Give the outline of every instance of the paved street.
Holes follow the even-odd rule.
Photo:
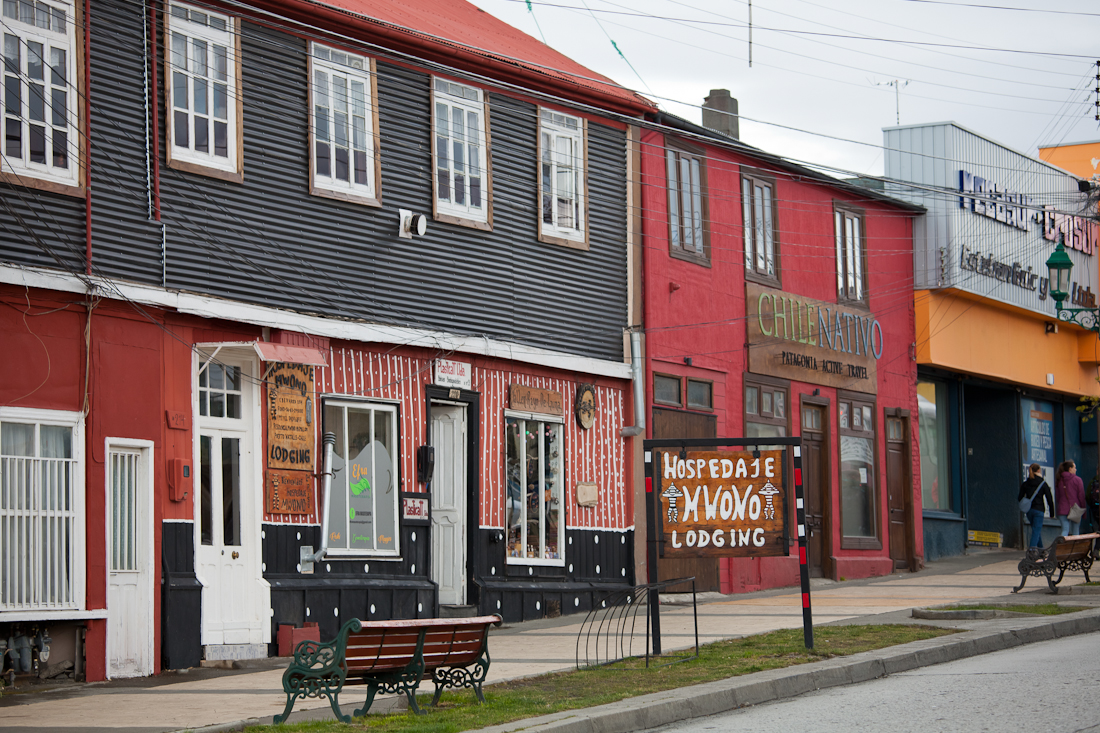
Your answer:
[[[267,718],[282,711],[281,673],[286,660],[266,660],[259,669],[230,672],[197,669],[186,675],[167,675],[151,679],[79,686],[70,690],[0,697],[0,729],[38,733],[54,730],[88,730],[107,729],[152,733]],[[842,582],[815,581],[813,599],[815,624],[854,622],[909,622],[905,611],[913,607],[1004,596],[1020,581],[1016,570],[1018,551],[994,551],[987,553],[944,560],[917,574],[904,573],[865,581]],[[490,681],[506,680],[574,667],[582,616],[567,617],[510,625],[492,631]],[[783,589],[736,596],[706,595],[699,604],[700,643],[802,625],[801,600],[795,589]],[[690,605],[679,605],[674,597],[661,609],[665,650],[692,645],[692,613]],[[306,711],[306,717],[330,717],[327,702],[300,701],[295,711]],[[352,688],[341,702],[361,704],[362,688]],[[1034,591],[1042,593],[1042,585],[1034,582]],[[421,689],[432,691],[429,681]]]
[[[864,683],[809,693],[793,698],[655,729],[664,733],[696,733],[738,731],[765,733],[811,730],[815,733],[845,733],[853,731],[976,733],[981,731],[1063,733],[1100,730],[1100,710],[1096,697],[1100,673],[1100,632],[1028,645],[907,672]]]

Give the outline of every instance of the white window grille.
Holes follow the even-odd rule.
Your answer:
[[[437,212],[477,222],[488,222],[485,109],[481,90],[436,78],[433,85],[435,113],[433,117],[435,148],[435,191]]]
[[[0,611],[79,610],[83,608],[84,555],[81,414],[8,408],[0,410]]]
[[[371,59],[312,43],[311,66],[312,71],[313,137],[313,186],[317,189],[371,199],[376,198],[375,105]]]
[[[70,3],[27,0],[3,0],[4,110],[3,172],[69,185],[78,185],[80,143],[75,89],[76,75],[75,42],[76,25],[73,21],[73,7]]]
[[[545,236],[564,238],[576,242],[585,242],[585,175],[584,171],[585,149],[585,129],[583,119],[545,109],[540,110],[541,233]]]

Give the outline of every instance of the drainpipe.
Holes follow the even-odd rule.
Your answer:
[[[631,368],[633,388],[635,425],[622,428],[621,433],[622,437],[634,437],[645,434],[645,405],[643,365],[641,355],[641,331],[634,329],[630,335],[631,359]]]

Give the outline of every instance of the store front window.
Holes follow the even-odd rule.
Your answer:
[[[842,546],[853,548],[878,548],[877,525],[875,518],[874,448],[875,444],[874,403],[854,400],[840,399],[838,403],[840,462]]]
[[[922,504],[923,509],[952,512],[957,509],[953,506],[949,473],[949,452],[948,395],[947,384],[940,382],[920,381],[917,386],[919,414]]]
[[[508,532],[508,563],[560,565],[564,563],[564,517],[562,513],[563,449],[561,422],[529,415],[509,414],[506,418],[506,460],[507,486],[506,517]]]
[[[788,405],[789,387],[785,382],[759,381],[745,377],[744,414],[745,436],[749,438],[764,437],[786,437],[788,428],[787,403]]]

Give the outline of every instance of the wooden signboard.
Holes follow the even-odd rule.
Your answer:
[[[755,459],[751,451],[688,451],[684,459],[679,452],[654,452],[655,471],[661,533],[661,557],[748,557],[781,556],[789,554],[785,525],[785,486],[783,472],[783,450],[761,450]]]
[[[293,471],[267,470],[264,484],[264,501],[265,511],[270,514],[313,514],[315,506],[312,473],[305,471]]]
[[[852,307],[819,301],[760,286],[754,283],[746,283],[747,334],[750,372],[873,394],[877,392],[877,363],[883,352],[886,336],[880,323],[872,313]]]
[[[511,384],[509,407],[514,410],[560,416],[564,414],[564,402],[561,392],[528,387],[523,385]]]
[[[271,367],[267,380],[267,467],[274,469],[286,469],[312,472],[314,467],[315,432],[313,422],[314,388],[314,366],[280,362]]]

